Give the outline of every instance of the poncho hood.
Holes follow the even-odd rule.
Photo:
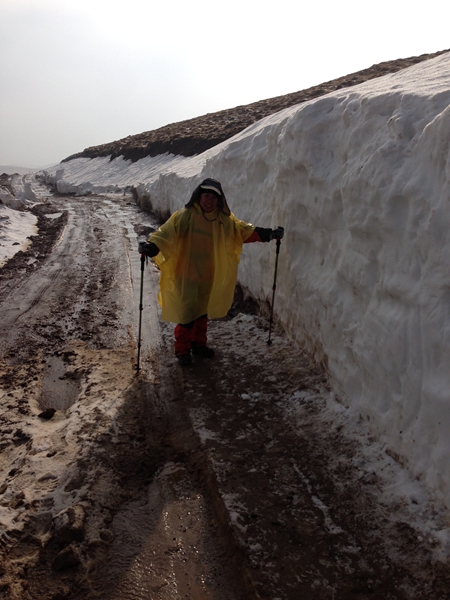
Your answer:
[[[189,201],[185,206],[185,208],[192,208],[196,202],[199,206],[200,197],[202,193],[207,192],[214,193],[217,197],[219,202],[218,204],[220,212],[228,216],[232,213],[231,212],[228,206],[227,201],[220,182],[211,178],[207,178],[200,183],[194,191]]]

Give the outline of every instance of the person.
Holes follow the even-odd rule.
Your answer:
[[[244,243],[264,242],[283,237],[284,231],[282,227],[275,229],[256,227],[249,223],[240,220],[230,211],[220,182],[208,177],[197,186],[185,207],[177,211],[155,232],[150,235],[147,242],[139,243],[139,252],[151,257],[161,270],[158,300],[162,308],[162,320],[175,323],[175,353],[181,366],[191,365],[192,359],[191,354],[201,357],[214,357],[214,350],[207,346],[208,318],[225,317],[232,305],[240,255]]]

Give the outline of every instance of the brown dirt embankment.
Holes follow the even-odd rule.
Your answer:
[[[232,137],[252,124],[272,114],[289,107],[346,87],[351,87],[369,80],[406,68],[423,61],[428,60],[448,51],[444,50],[435,53],[383,62],[358,72],[349,74],[304,90],[213,113],[167,125],[152,131],[148,131],[105,144],[87,148],[81,152],[67,157],[63,162],[82,157],[91,158],[109,156],[113,159],[121,156],[134,162],[147,156],[155,156],[166,153],[187,156],[199,154]]]

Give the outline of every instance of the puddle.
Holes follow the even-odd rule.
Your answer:
[[[74,369],[61,358],[56,356],[48,358],[44,369],[41,396],[39,404],[41,409],[53,408],[56,410],[66,410],[72,406],[78,397],[79,391],[79,383],[82,373]]]

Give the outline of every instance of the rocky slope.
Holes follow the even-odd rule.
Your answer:
[[[398,71],[448,51],[449,50],[403,59],[399,59],[380,63],[358,72],[347,75],[308,89],[209,114],[191,119],[167,125],[158,129],[134,135],[102,145],[87,148],[81,152],[68,157],[63,162],[82,157],[94,158],[104,156],[111,156],[111,159],[121,156],[134,162],[147,156],[155,156],[166,153],[187,156],[199,154],[235,135],[255,122],[269,115],[289,107],[346,87],[350,87],[381,76]]]

